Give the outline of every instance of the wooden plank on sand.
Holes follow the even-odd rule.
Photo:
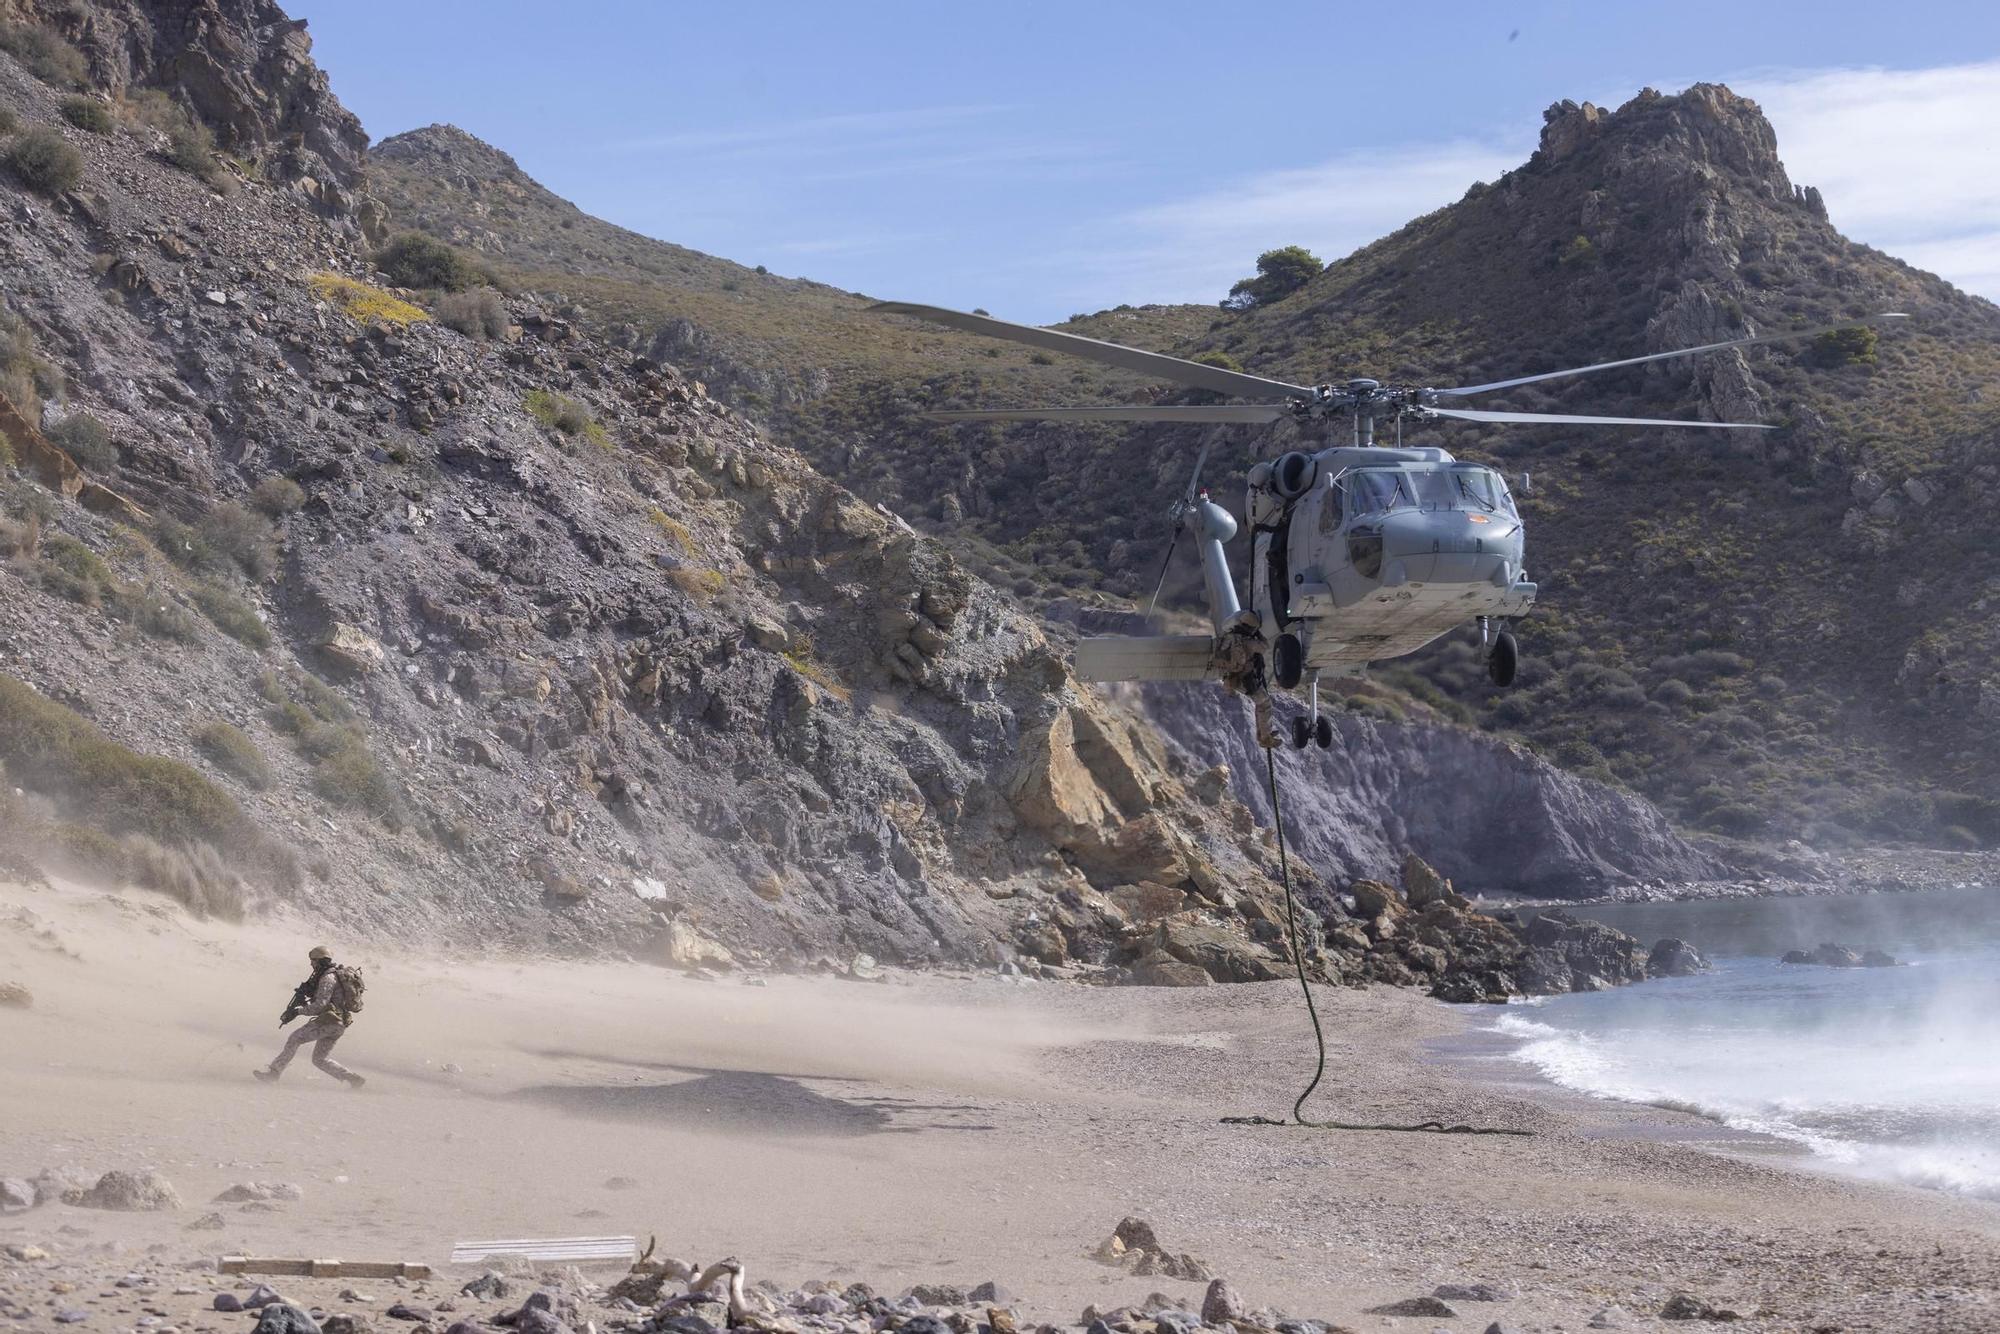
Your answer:
[[[301,1277],[386,1278],[428,1279],[433,1276],[431,1267],[425,1264],[405,1262],[351,1262],[334,1259],[304,1259],[225,1256],[218,1260],[218,1271],[224,1273]]]

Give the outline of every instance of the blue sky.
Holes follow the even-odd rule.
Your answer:
[[[2000,4],[1681,2],[1670,5],[1539,0],[1516,4],[1094,3],[529,3],[507,0],[286,0],[305,18],[336,92],[377,137],[437,121],[452,122],[510,152],[530,174],[590,212],[667,241],[878,296],[931,301],[1040,323],[1124,302],[1218,300],[1264,248],[1302,242],[1330,260],[1516,164],[1534,147],[1544,107],[1563,97],[1617,104],[1642,87],[1722,80],[1765,103],[1794,181],[1819,185],[1843,231],[2000,299]]]

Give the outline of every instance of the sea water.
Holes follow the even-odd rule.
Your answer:
[[[1519,1046],[1513,1054],[1561,1085],[1599,1096],[1691,1109],[1740,1129],[1763,1132],[1805,1145],[1827,1167],[2000,1200],[2000,888],[1967,886],[1909,894],[1577,907],[1573,913],[1629,931],[1648,945],[1664,935],[1686,938],[1713,960],[1712,972],[1595,993],[1544,998],[1508,1008],[1492,1022]],[[1777,955],[1824,942],[1887,951],[1905,962],[1894,968],[1834,968],[1780,964]]]

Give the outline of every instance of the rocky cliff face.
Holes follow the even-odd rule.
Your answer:
[[[1711,857],[1687,844],[1652,804],[1640,797],[1580,778],[1497,738],[1457,728],[1391,722],[1336,713],[1334,747],[1276,753],[1279,792],[1290,844],[1328,883],[1391,878],[1410,853],[1418,854],[1468,893],[1584,898],[1639,879],[1697,880],[1715,877],[1722,869]],[[1219,691],[1163,682],[1144,688],[1143,709],[1190,767],[1227,766],[1230,789],[1265,825],[1273,819],[1263,755],[1252,739],[1247,702]]]
[[[87,58],[92,85],[117,98],[155,90],[187,108],[215,134],[219,147],[254,165],[262,177],[295,190],[329,218],[375,229],[381,210],[367,198],[362,177],[368,138],[358,119],[336,100],[322,71],[312,62],[306,20],[288,17],[274,0],[113,0],[107,3],[75,4],[65,0],[9,0],[15,19],[60,34]]]

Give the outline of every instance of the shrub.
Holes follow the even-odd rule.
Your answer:
[[[18,122],[12,111],[0,105],[0,136],[10,136],[18,129]]]
[[[418,232],[406,232],[396,237],[370,257],[374,266],[399,287],[418,289],[442,289],[449,292],[460,292],[479,283],[486,278],[479,267],[450,245]]]
[[[116,126],[110,108],[96,98],[78,95],[66,98],[59,104],[59,114],[69,123],[79,129],[101,135],[110,135]]]
[[[201,634],[198,620],[157,586],[147,585],[142,587],[125,586],[117,591],[117,611],[120,616],[148,634],[185,643],[197,641]]]
[[[183,847],[169,847],[143,835],[130,835],[123,842],[130,882],[175,898],[197,917],[217,917],[232,921],[243,919],[247,895],[244,884],[213,846],[200,840]],[[291,882],[296,882],[298,868],[292,867]]]
[[[1238,359],[1227,351],[1212,350],[1201,353],[1191,359],[1198,363],[1241,373],[1245,368]]]
[[[260,650],[270,646],[272,639],[269,630],[253,606],[227,589],[211,583],[201,583],[194,587],[190,595],[196,606],[217,628],[244,645]]]
[[[591,416],[586,407],[576,400],[545,390],[533,390],[525,397],[523,407],[542,425],[555,429],[564,435],[574,437],[579,435],[600,447],[609,447],[609,438],[603,427]]]
[[[202,531],[212,549],[231,560],[254,580],[266,577],[276,568],[278,556],[277,538],[270,521],[261,514],[234,502],[224,502],[213,507],[203,521]]]
[[[273,518],[295,512],[305,504],[306,493],[298,483],[283,476],[272,476],[261,480],[252,491],[250,503],[258,511]]]
[[[679,567],[668,571],[668,578],[684,593],[699,603],[705,604],[712,601],[723,591],[727,583],[726,577],[717,570]]]
[[[435,313],[439,322],[460,333],[476,339],[491,340],[505,337],[508,325],[507,313],[498,292],[487,286],[468,291],[446,293],[437,300]]]
[[[173,165],[212,185],[216,185],[222,175],[215,160],[213,134],[205,124],[189,119],[169,130],[169,144],[166,156]]]
[[[650,510],[648,517],[653,526],[669,541],[685,553],[691,553],[696,549],[692,533],[684,524],[668,515],[661,509],[655,507]]]
[[[122,843],[110,834],[91,826],[64,821],[46,826],[41,836],[43,854],[72,873],[109,887],[121,886],[129,876],[129,859]]]
[[[96,418],[84,413],[71,413],[46,431],[47,438],[66,452],[78,463],[88,469],[103,472],[117,465],[119,453],[106,428]]]
[[[211,721],[198,729],[194,735],[196,748],[220,769],[253,790],[266,790],[272,782],[272,772],[263,754],[252,738],[240,729],[226,722]]]
[[[1588,238],[1578,234],[1558,250],[1556,261],[1559,267],[1572,267],[1585,266],[1595,263],[1599,257],[1596,249]]]
[[[88,74],[88,66],[81,53],[55,32],[36,26],[12,23],[0,23],[0,46],[43,82],[62,87],[73,87],[81,84]]]
[[[83,167],[82,156],[55,129],[37,125],[15,139],[5,152],[5,163],[27,188],[47,196],[55,196],[74,188],[81,178]]]
[[[319,272],[308,277],[309,284],[316,295],[360,323],[380,323],[399,328],[430,317],[423,310],[365,282],[328,272]]]
[[[0,675],[0,757],[16,781],[69,803],[73,810],[116,832],[131,831],[174,840],[208,839],[226,847],[246,847],[262,841],[235,802],[194,769],[177,761],[135,752],[107,737],[94,723],[13,678]]]
[[[47,535],[40,543],[40,583],[50,591],[87,606],[100,606],[116,582],[102,558],[79,540],[61,532]]]
[[[368,747],[359,727],[328,727],[319,729],[306,738],[319,753],[314,756],[314,790],[335,805],[363,809],[392,823],[400,823],[403,805],[390,777]]]

